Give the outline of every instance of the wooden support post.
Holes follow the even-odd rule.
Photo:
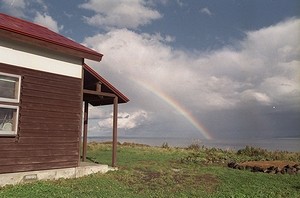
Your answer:
[[[113,151],[112,156],[112,167],[116,167],[116,161],[117,155],[116,157],[117,151],[117,126],[118,110],[118,97],[114,97],[113,115],[113,144],[112,153]]]
[[[82,161],[86,161],[87,145],[87,138],[88,122],[88,104],[90,104],[86,101],[85,100],[84,107],[84,121],[83,136],[83,141],[82,156]]]

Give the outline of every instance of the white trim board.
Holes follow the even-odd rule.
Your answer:
[[[6,40],[0,40],[0,63],[2,63],[16,66],[41,71],[72,77],[78,78],[82,78],[82,59],[80,58],[66,57],[62,55],[55,54],[45,50],[36,48],[31,46],[31,47],[12,42],[4,41]]]

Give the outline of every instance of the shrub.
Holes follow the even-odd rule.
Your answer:
[[[166,149],[169,148],[170,148],[167,142],[164,142],[161,147]]]

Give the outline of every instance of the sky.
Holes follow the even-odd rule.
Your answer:
[[[300,2],[295,0],[125,0],[1,0],[0,11],[39,24],[95,50],[104,55],[101,62],[85,61],[89,65],[110,82],[130,99],[129,103],[119,105],[118,127],[119,136],[128,137],[189,137],[203,139],[277,138],[300,137]],[[112,106],[89,107],[89,136],[109,136],[112,132]]]

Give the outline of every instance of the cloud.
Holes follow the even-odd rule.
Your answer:
[[[99,51],[105,55],[99,66],[93,67],[106,77],[131,99],[130,103],[124,106],[125,112],[129,111],[133,112],[142,109],[153,116],[145,118],[136,116],[135,122],[141,118],[143,123],[152,122],[152,131],[170,130],[171,126],[165,126],[165,123],[172,123],[172,129],[176,130],[184,120],[179,111],[173,105],[179,104],[189,110],[191,114],[199,119],[214,112],[240,111],[240,107],[246,112],[258,107],[262,110],[272,111],[276,105],[276,112],[280,111],[285,112],[289,110],[300,111],[300,95],[299,76],[300,55],[299,34],[300,19],[290,19],[280,23],[254,31],[245,32],[246,37],[242,40],[236,41],[234,45],[226,46],[220,49],[206,52],[184,51],[172,48],[167,41],[167,37],[156,34],[140,34],[127,29],[117,29],[85,39],[85,44]],[[208,125],[219,121],[206,118]],[[171,122],[181,116],[181,122]],[[127,123],[129,129],[135,125]],[[218,119],[224,119],[221,115]],[[246,114],[252,116],[254,114]]]
[[[18,0],[20,1],[12,0],[2,0],[3,3],[10,6],[18,8],[23,8],[23,9],[25,8],[25,4],[24,0]]]
[[[106,68],[117,73],[123,74],[124,78],[137,79],[161,88],[166,93],[175,97],[180,89],[182,95],[194,95],[195,101],[180,99],[183,103],[189,103],[193,102],[199,108],[211,107],[224,108],[231,108],[238,105],[242,100],[247,90],[251,90],[258,102],[265,104],[278,99],[278,97],[283,98],[294,92],[298,94],[299,91],[297,69],[299,65],[299,40],[297,36],[299,32],[295,27],[299,26],[300,20],[293,19],[262,30],[247,32],[247,37],[235,46],[228,46],[215,51],[194,53],[172,49],[162,38],[156,35],[144,34],[138,34],[132,31],[126,29],[118,30],[114,30],[104,34],[95,35],[94,37],[86,38],[85,43],[91,46],[105,54],[105,58],[101,64]],[[289,85],[289,89],[286,85],[283,88],[282,84]],[[278,79],[278,83],[273,82]],[[286,36],[288,32],[290,36]],[[200,105],[197,101],[201,101]]]
[[[209,16],[212,16],[213,14],[206,6],[204,9],[203,7],[200,11],[201,13]]]
[[[122,130],[123,129],[125,129],[126,130],[135,128],[143,124],[148,118],[148,114],[146,111],[142,110],[138,110],[136,111],[131,113],[123,112],[119,112],[118,115],[118,128]],[[112,114],[108,117],[109,118],[101,119],[98,123],[99,128],[103,130],[110,129],[112,128],[113,122]]]
[[[24,0],[1,0],[1,8],[2,8],[8,12],[8,14],[18,17],[25,17],[24,11],[26,7],[26,4]]]
[[[57,33],[63,29],[63,25],[59,26],[57,22],[48,14],[48,8],[46,4],[43,0],[0,0],[1,4],[2,4],[0,8],[10,15],[21,18],[25,18],[27,20],[32,20],[33,22],[46,27],[53,31]]]
[[[176,3],[181,7],[183,7],[185,4],[180,0],[176,0]]]
[[[269,96],[265,93],[261,93],[254,90],[248,89],[241,93],[241,97],[242,101],[246,103],[253,102],[262,104],[269,105],[271,104],[271,100]]]
[[[90,105],[89,106],[89,113],[88,115],[89,119],[98,119],[102,118],[101,119],[110,117],[110,110],[102,107],[103,108],[94,107]],[[110,108],[111,110],[111,107]]]
[[[31,18],[32,14],[35,14],[37,11],[38,10],[45,12],[49,9],[48,8],[46,4],[43,0],[0,0],[1,4],[0,8],[5,12],[8,13],[8,14],[16,17],[28,19]]]
[[[85,16],[84,19],[88,24],[95,26],[100,26],[100,28],[132,28],[134,29],[141,26],[148,24],[152,21],[160,18],[163,16],[159,12],[151,8],[147,3],[147,1],[143,0],[128,1],[124,0],[117,0],[113,1],[109,0],[104,0],[100,1],[96,0],[89,0],[89,1],[78,6],[82,8],[93,11],[95,14],[90,17]]]
[[[56,21],[50,16],[44,13],[45,14],[38,13],[40,12],[37,12],[35,18],[34,17],[33,22],[46,27],[51,30],[57,33],[63,29],[63,25],[59,26],[57,22],[58,21]]]

